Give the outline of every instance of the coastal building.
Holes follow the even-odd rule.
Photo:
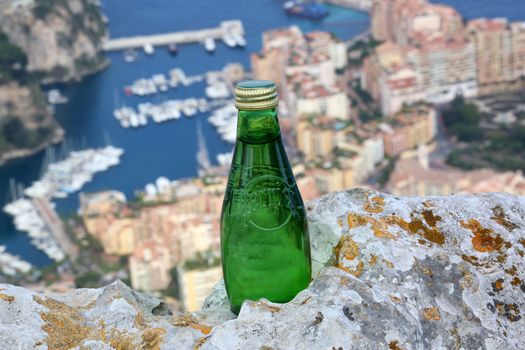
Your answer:
[[[262,37],[263,47],[259,53],[255,53],[251,55],[251,65],[253,73],[255,79],[267,79],[275,81],[279,88],[284,81],[285,68],[288,64],[288,58],[290,50],[293,46],[304,46],[306,41],[302,32],[296,25],[291,27],[273,30],[264,32]]]
[[[271,79],[277,83],[283,105],[286,109],[288,115],[293,116],[308,114],[319,114],[342,119],[348,119],[350,106],[345,92],[339,85],[336,72],[347,65],[347,54],[345,44],[340,42],[328,32],[314,31],[304,35],[296,25],[288,28],[267,31],[263,35],[263,47],[260,52],[251,56],[251,64],[255,79]]]
[[[219,282],[222,277],[222,268],[220,264],[220,258],[215,257],[207,259],[201,257],[193,260],[189,260],[183,265],[177,266],[177,285],[179,289],[179,297],[185,311],[195,311],[201,309],[205,299],[212,291],[215,285]]]
[[[405,105],[409,105],[422,101],[434,103],[445,103],[451,101],[459,94],[468,97],[477,96],[478,92],[475,51],[474,45],[462,37],[450,38],[446,41],[443,36],[436,36],[431,33],[427,36],[417,35],[419,41],[418,46],[404,46],[390,42],[384,43],[376,48],[375,52],[364,60],[362,86],[380,103],[382,114],[387,115],[394,114]]]
[[[350,168],[332,167],[327,168],[318,168],[308,169],[306,177],[315,187],[319,195],[321,195],[332,192],[347,190],[356,186],[357,183],[354,180],[354,170]]]
[[[407,158],[398,160],[387,184],[385,190],[390,193],[397,195],[410,196],[447,195],[454,193],[506,192],[521,195],[525,194],[525,178],[521,172],[511,172],[499,173],[493,170],[485,169],[470,171],[465,171],[442,164],[434,164],[430,162],[426,156],[420,154],[419,157]]]
[[[136,220],[133,218],[118,218],[111,222],[108,226],[105,234],[101,235],[101,241],[105,254],[116,255],[128,255],[134,252],[135,246],[135,228]]]
[[[372,33],[375,39],[384,41],[382,47],[378,47],[375,54],[365,64],[366,88],[381,104],[383,113],[397,111],[400,105],[411,103],[419,92],[422,100],[434,103],[445,103],[451,101],[456,95],[460,94],[468,98],[516,89],[524,86],[522,78],[525,74],[525,25],[521,22],[510,22],[504,18],[482,18],[470,20],[465,24],[460,14],[450,6],[429,3],[425,0],[379,0],[374,3],[371,23]],[[378,60],[377,56],[385,55],[385,48],[393,52],[393,46],[403,53],[402,60],[395,65],[385,63],[384,59]],[[401,70],[406,76],[407,69],[412,70],[415,80],[403,80],[406,85],[389,84],[390,76],[398,74]]]
[[[377,40],[384,41],[388,41],[402,45],[415,45],[418,41],[418,37],[430,34],[442,36],[446,40],[457,35],[463,31],[463,18],[455,9],[449,6],[440,4],[433,4],[423,0],[375,0],[372,8],[371,17],[371,28],[373,37]]]
[[[419,74],[421,78],[420,85],[420,89],[424,91],[424,95],[423,100],[436,104],[449,102],[454,99],[457,95],[461,95],[467,98],[478,96],[477,69],[475,46],[473,43],[467,41],[464,36],[451,37],[447,39],[443,36],[434,36],[434,34],[430,34],[426,36],[421,35],[418,41],[419,46],[411,49],[407,52],[407,63],[415,69]]]
[[[135,219],[131,210],[127,207],[126,198],[123,193],[115,191],[105,191],[89,194],[81,193],[79,214],[83,220],[84,226],[87,232],[95,237],[101,244],[106,254],[123,255],[128,255],[132,253],[134,248],[135,234]]]
[[[433,107],[426,105],[419,105],[404,109],[396,114],[392,116],[385,118],[384,122],[379,125],[383,139],[384,149],[385,154],[391,156],[395,156],[399,155],[403,152],[431,142],[434,140],[437,134],[437,115],[436,111]]]
[[[421,73],[408,66],[402,67],[394,67],[383,72],[379,81],[380,90],[379,95],[379,99],[382,115],[389,115],[397,112],[404,106],[412,105],[421,101],[425,100],[425,92],[421,85]]]
[[[296,73],[288,77],[287,98],[287,103],[290,114],[297,116],[304,115],[324,115],[342,120],[348,120],[350,115],[350,105],[347,95],[338,87],[334,85],[326,85],[318,82],[318,79],[308,73]]]
[[[523,79],[525,78],[525,22],[515,22],[511,24],[513,55],[512,59],[513,63],[513,68],[512,77],[514,80]]]
[[[298,150],[303,154],[305,162],[321,159],[329,159],[333,157],[336,144],[336,139],[335,120],[325,117],[327,116],[318,117],[314,115],[310,118],[303,118],[298,123],[296,133],[296,141]]]
[[[481,18],[469,21],[467,27],[469,38],[475,44],[477,61],[477,75],[478,83],[484,94],[499,91],[498,86],[513,79],[513,68],[512,32],[510,28],[508,20],[502,18],[494,19],[489,19]]]
[[[347,47],[345,43],[340,42],[336,42],[331,44],[330,49],[330,56],[335,69],[340,70],[346,67],[348,63],[348,58]]]
[[[150,292],[166,289],[171,281],[170,269],[174,266],[170,256],[169,248],[152,238],[153,239],[143,240],[137,246],[133,254],[129,259],[129,263],[131,283],[134,289]]]
[[[164,178],[160,178],[131,205],[127,203],[124,195],[118,192],[110,191],[91,194],[81,194],[81,213],[87,232],[99,240],[107,254],[120,255],[130,255],[129,265],[132,284],[134,288],[147,291],[158,291],[166,288],[171,280],[170,269],[201,252],[208,251],[218,251],[220,246],[219,233],[219,221],[226,178],[217,177],[212,179],[185,179],[172,182]]]

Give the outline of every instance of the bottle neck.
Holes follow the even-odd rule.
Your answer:
[[[266,143],[274,140],[280,136],[280,131],[276,108],[252,111],[244,110],[238,110],[237,135],[237,139],[247,143],[256,144]]]

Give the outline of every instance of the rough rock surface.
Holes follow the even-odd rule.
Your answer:
[[[31,72],[41,72],[44,77],[44,82],[65,81],[79,78],[98,70],[107,63],[98,52],[100,42],[106,35],[106,28],[98,4],[93,0],[57,0],[51,1],[17,0],[7,0],[0,3],[0,30],[7,34],[11,43],[21,48],[26,54],[28,59],[27,70]]]
[[[22,288],[6,285],[0,287],[0,338],[5,349],[318,349],[525,349],[525,198],[502,194],[470,195],[418,198],[399,198],[374,192],[355,190],[350,192],[330,194],[309,205],[310,232],[315,273],[311,285],[288,304],[276,304],[263,300],[245,302],[237,319],[229,312],[223,284],[219,284],[205,302],[203,310],[193,314],[173,315],[156,299],[133,291],[119,282],[97,290],[82,289],[68,294],[49,296],[39,295]]]

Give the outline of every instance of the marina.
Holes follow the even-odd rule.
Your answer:
[[[4,274],[10,276],[15,276],[19,274],[25,274],[31,271],[32,267],[30,263],[21,259],[21,258],[12,254],[8,253],[6,248],[4,245],[0,245],[0,271]]]
[[[135,81],[130,85],[124,86],[124,92],[126,95],[145,96],[155,95],[161,92],[167,92],[170,88],[174,89],[181,85],[187,87],[195,83],[203,81],[206,75],[201,75],[187,76],[183,70],[179,68],[176,68],[169,71],[168,76],[161,73],[155,74],[150,78],[142,78]]]
[[[156,123],[160,123],[180,119],[183,115],[187,117],[192,117],[197,113],[204,113],[212,109],[223,106],[229,102],[229,100],[220,99],[209,101],[204,98],[190,98],[182,100],[175,99],[173,100],[168,100],[158,104],[154,104],[149,102],[138,104],[137,109],[125,106],[114,110],[113,115],[123,128],[134,128],[143,127],[147,125],[150,118]]]
[[[48,156],[44,160],[42,177],[25,190],[21,185],[17,186],[13,179],[10,183],[11,201],[3,207],[3,211],[13,217],[14,226],[19,231],[27,233],[33,245],[38,249],[44,251],[53,261],[60,261],[64,259],[66,254],[74,259],[78,253],[74,244],[70,241],[65,232],[62,222],[55,210],[54,205],[50,200],[54,198],[64,198],[82,188],[84,184],[92,180],[94,173],[106,171],[110,167],[119,164],[123,150],[112,146],[108,146],[100,149],[88,149],[81,151],[73,151],[63,160],[56,162],[54,152],[48,152]]]
[[[113,51],[131,49],[138,49],[143,48],[147,54],[153,54],[155,46],[166,46],[190,43],[200,43],[206,40],[214,40],[220,39],[224,41],[227,46],[233,47],[238,45],[242,46],[244,32],[243,23],[239,20],[232,20],[230,21],[224,21],[220,23],[219,27],[190,31],[185,31],[162,34],[129,37],[107,40],[103,45],[103,50],[108,51]],[[239,36],[242,40],[238,40]]]
[[[216,109],[208,119],[211,124],[216,127],[217,131],[221,136],[223,140],[229,143],[235,143],[236,138],[237,126],[237,110],[234,105],[233,101],[228,102],[222,108]]]
[[[206,81],[206,87],[204,91],[206,98],[202,97],[192,97],[184,99],[171,99],[158,103],[144,102],[138,104],[136,108],[125,105],[117,108],[113,111],[113,115],[123,128],[136,128],[146,126],[150,119],[157,123],[162,123],[167,121],[180,119],[181,116],[192,117],[198,113],[204,113],[215,109],[224,107],[224,105],[231,102],[229,99],[232,93],[233,88],[228,81],[224,72],[218,71],[211,71],[201,75],[187,76],[185,72],[180,68],[176,68],[169,71],[167,76],[161,73],[154,74],[151,78],[142,78],[134,82],[130,85],[124,87],[124,91],[126,95],[142,96],[149,96],[177,88],[181,85],[187,87],[195,83]]]

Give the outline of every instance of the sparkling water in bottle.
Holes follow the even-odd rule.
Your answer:
[[[221,239],[222,263],[225,283],[232,311],[238,313],[244,300],[256,300],[263,298],[279,303],[288,302],[300,291],[306,288],[311,278],[310,248],[305,210],[301,196],[296,184],[281,138],[277,114],[277,93],[275,84],[271,81],[255,80],[238,83],[236,90],[236,99],[235,104],[238,110],[237,139],[221,216]]]

